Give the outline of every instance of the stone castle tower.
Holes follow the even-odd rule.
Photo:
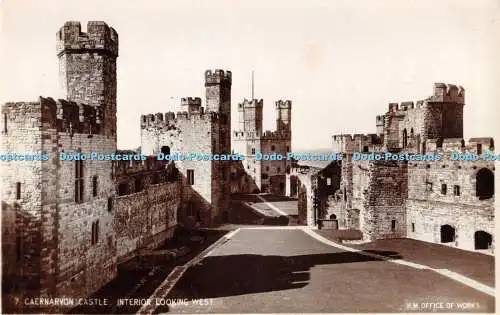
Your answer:
[[[116,60],[118,56],[118,34],[113,28],[109,27],[104,22],[90,21],[87,27],[87,33],[82,33],[80,22],[66,22],[57,34],[57,55],[59,59],[61,93],[61,97],[69,101],[78,102],[102,108],[102,123],[105,131],[105,135],[116,139],[116,103],[117,93]]]

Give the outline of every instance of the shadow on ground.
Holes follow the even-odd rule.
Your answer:
[[[149,298],[156,288],[160,285],[173,269],[176,266],[182,265],[189,261],[209,246],[221,238],[228,231],[201,230],[193,231],[189,231],[179,228],[176,232],[173,238],[155,250],[173,249],[182,248],[188,250],[178,257],[167,261],[163,260],[153,261],[142,261],[146,258],[137,257],[123,264],[118,267],[118,276],[105,286],[88,298],[93,298],[108,299],[111,305],[103,306],[80,306],[72,309],[67,313],[78,314],[132,314],[137,312],[141,306],[139,305],[121,306],[119,308],[116,304],[118,298],[144,299]],[[191,239],[198,239],[196,242]],[[201,237],[202,242],[198,241]]]
[[[179,299],[218,298],[248,294],[301,288],[307,286],[310,280],[310,268],[318,265],[339,264],[384,260],[352,252],[340,252],[336,253],[303,255],[297,256],[279,256],[245,255],[207,256],[200,264],[191,267],[174,287],[167,297],[171,299]],[[373,251],[373,253],[396,259],[403,258],[394,252],[381,252]],[[159,313],[164,312],[169,309],[160,306],[155,312]]]

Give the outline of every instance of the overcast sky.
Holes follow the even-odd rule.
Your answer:
[[[134,148],[140,145],[139,116],[143,113],[177,111],[180,96],[199,96],[204,98],[203,74],[206,69],[222,68],[233,71],[232,105],[234,127],[237,122],[236,104],[251,95],[251,70],[255,71],[255,96],[264,99],[264,129],[275,128],[274,102],[278,99],[291,99],[293,103],[292,115],[293,149],[329,148],[332,133],[375,133],[375,116],[386,112],[388,103],[423,99],[431,94],[434,81],[463,85],[466,91],[465,122],[465,137],[497,136],[500,119],[500,61],[500,1],[467,0],[439,1],[434,0],[396,1],[233,1],[39,1],[3,0],[1,9],[2,61],[0,68],[3,89],[0,95],[0,102],[33,100],[40,96],[58,97],[58,70],[55,50],[56,32],[68,20],[80,21],[85,30],[88,20],[103,20],[116,29],[120,40],[118,63],[118,148]]]

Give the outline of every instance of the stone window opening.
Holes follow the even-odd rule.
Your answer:
[[[251,154],[255,154],[256,150],[255,152],[255,148],[252,148],[251,150]]]
[[[108,212],[112,212],[113,206],[113,198],[111,197],[109,197],[107,201],[107,210]]]
[[[84,188],[84,169],[83,160],[76,160],[75,163],[75,203],[79,203],[83,202]]]
[[[411,226],[412,232],[415,232],[415,223],[411,223]]]
[[[99,220],[96,221],[92,223],[91,241],[91,245],[94,245],[98,243],[99,237]]]
[[[273,144],[271,147],[271,151],[275,151],[275,147]]]
[[[287,145],[286,150],[287,153],[290,152],[290,147],[288,146]]]
[[[187,172],[187,176],[188,184],[190,185],[194,185],[194,170],[192,169],[188,169]]]
[[[279,167],[277,167],[277,173],[280,173],[281,172],[281,168]]]
[[[441,193],[442,195],[446,195],[447,193],[447,184],[441,184]]]
[[[456,236],[455,232],[455,228],[450,225],[446,224],[447,225],[442,225],[440,228],[440,235],[441,243],[450,243],[455,241]]]
[[[8,121],[7,113],[4,113],[4,131],[3,129],[4,134],[7,134],[7,119]]]
[[[482,144],[478,144],[476,145],[477,149],[477,153],[478,155],[482,154]]]
[[[136,178],[134,182],[135,191],[136,193],[142,191],[143,189],[143,183],[141,178]]]
[[[365,153],[369,152],[369,150],[368,146],[364,145],[366,146],[363,146],[363,153]]]
[[[396,228],[396,220],[392,219],[394,220],[391,220],[391,231],[394,232],[395,232]]]
[[[494,175],[492,171],[486,168],[481,168],[476,174],[476,196],[479,197],[479,200],[483,200],[491,198],[494,194]]]
[[[165,155],[170,155],[170,147],[168,146],[162,146],[161,149],[161,153]]]
[[[426,191],[428,192],[432,192],[433,190],[433,183],[431,182],[426,182]]]
[[[403,131],[403,148],[406,148],[407,146],[407,132],[406,127]]]
[[[456,185],[454,185],[454,195],[456,196],[460,196],[461,194],[460,190],[460,186]]]
[[[21,184],[22,183],[18,182],[16,184],[16,200],[20,200],[21,198]]]
[[[92,187],[93,197],[96,197],[98,194],[98,176],[93,176],[92,181]]]
[[[494,140],[492,139],[491,138],[489,146],[489,150],[492,151],[494,150]]]
[[[410,130],[410,137],[411,139],[414,138],[414,130],[412,127]]]
[[[266,171],[269,171],[269,166],[266,166]]]
[[[492,245],[492,236],[491,234],[484,231],[476,231],[474,234],[474,245],[475,250],[488,249],[490,249]]]

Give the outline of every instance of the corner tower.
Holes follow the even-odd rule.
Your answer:
[[[118,55],[118,33],[104,22],[98,21],[90,21],[87,25],[87,33],[83,33],[79,22],[71,21],[66,23],[57,33],[57,55],[59,59],[59,65],[61,96],[67,100],[79,102],[101,108],[103,126],[105,135],[116,139],[116,95],[117,91],[116,62]]]

